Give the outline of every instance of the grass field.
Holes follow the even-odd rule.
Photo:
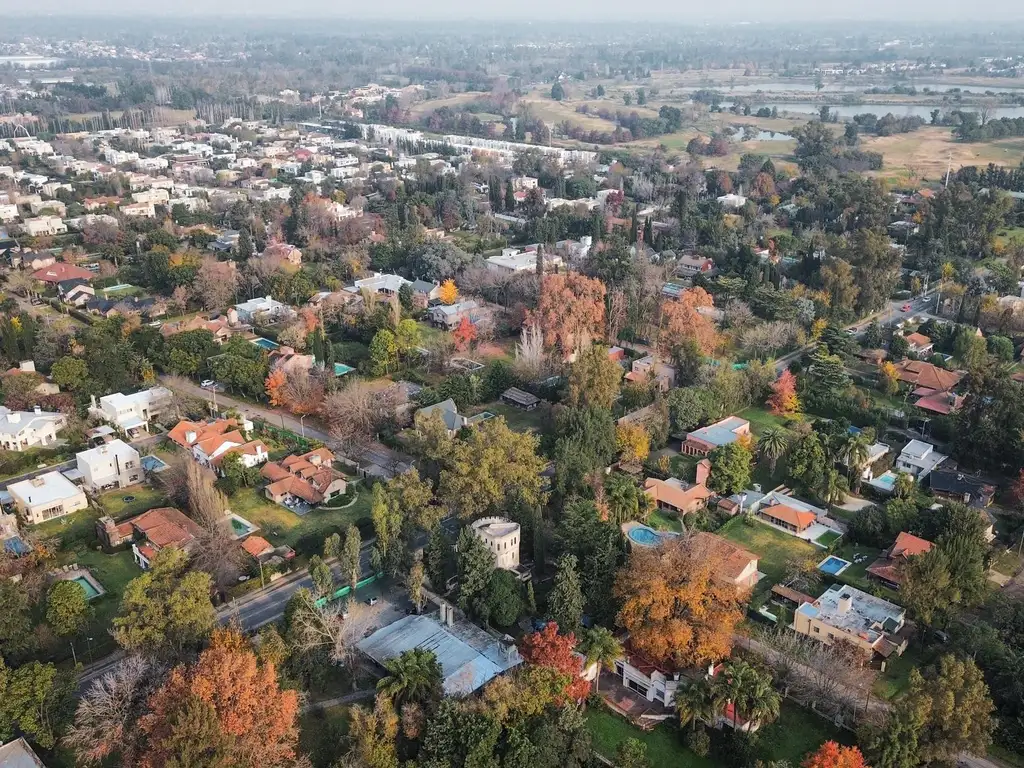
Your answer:
[[[765,573],[772,583],[777,583],[783,578],[791,564],[815,557],[821,552],[816,547],[796,537],[784,533],[756,520],[749,524],[744,517],[736,517],[725,524],[717,533],[751,551],[759,556],[759,570]]]
[[[100,495],[99,499],[104,510],[116,520],[135,515],[150,509],[165,505],[166,498],[162,490],[148,485],[141,485],[123,489],[117,489]]]
[[[648,518],[647,524],[654,529],[675,532],[682,532],[682,525],[678,518],[668,515],[660,510],[654,510]]]
[[[230,507],[232,511],[260,527],[259,534],[276,546],[284,544],[294,547],[303,537],[310,536],[322,538],[335,530],[342,530],[350,524],[354,524],[369,517],[370,494],[365,488],[359,487],[357,497],[352,506],[344,509],[316,509],[301,517],[291,511],[264,498],[259,490],[251,488],[243,488],[230,497]]]
[[[666,726],[660,726],[651,731],[641,731],[626,720],[603,707],[588,709],[585,716],[592,740],[594,750],[605,758],[614,759],[618,745],[629,738],[636,738],[647,745],[647,758],[652,766],[677,766],[681,768],[711,768],[717,764],[709,758],[701,758],[686,748],[679,739],[676,732]]]
[[[544,432],[551,424],[551,405],[543,402],[530,412],[499,401],[494,401],[471,409],[467,415],[471,416],[484,412],[489,412],[504,417],[509,427],[513,430],[519,432],[533,432],[539,434]]]
[[[741,411],[736,415],[750,422],[751,429],[755,436],[759,436],[767,426],[784,426],[785,418],[774,415],[765,409],[760,407],[752,407],[745,410]]]
[[[910,184],[916,179],[925,180],[936,180],[945,174],[949,161],[954,169],[968,165],[984,166],[991,162],[998,165],[1017,166],[1024,157],[1024,138],[1002,139],[988,142],[966,143],[954,141],[950,128],[927,126],[911,133],[884,137],[864,137],[861,142],[861,148],[867,151],[882,152],[884,159],[884,169],[874,175],[886,176],[895,172],[907,176]]]
[[[868,581],[866,570],[873,564],[880,554],[881,550],[870,547],[848,544],[839,549],[835,554],[839,557],[848,561],[852,564],[843,571],[839,579],[859,589],[866,591],[872,586]],[[859,555],[868,555],[861,563],[855,563],[854,558]]]

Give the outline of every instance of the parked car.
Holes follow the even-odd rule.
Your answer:
[[[901,307],[901,311],[904,312],[909,312],[911,309],[911,304],[907,303]]]
[[[374,606],[379,602],[379,598],[377,597],[369,597],[366,601],[369,606]]]
[[[209,388],[214,386],[216,381],[212,380],[205,380],[201,382],[200,386],[203,388]]]

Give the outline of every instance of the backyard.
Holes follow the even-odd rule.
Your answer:
[[[234,512],[260,527],[258,534],[276,546],[285,544],[294,547],[303,537],[314,536],[321,539],[334,530],[340,530],[369,518],[370,494],[367,489],[359,487],[355,491],[357,495],[351,506],[338,509],[318,508],[301,517],[293,512],[266,499],[258,488],[242,488],[230,497],[230,509]]]
[[[136,515],[153,508],[166,505],[166,497],[161,488],[145,485],[139,485],[123,489],[116,489],[100,495],[98,505],[104,513],[119,521],[127,517]]]
[[[760,556],[758,569],[766,574],[771,583],[777,583],[782,580],[789,569],[794,565],[818,556],[822,552],[812,545],[796,537],[784,533],[756,520],[749,520],[745,517],[736,517],[726,523],[717,533]]]
[[[471,409],[467,415],[472,416],[479,413],[488,412],[498,416],[503,416],[511,429],[518,432],[525,432],[530,431],[539,434],[545,431],[551,424],[551,405],[543,402],[530,412],[507,404],[500,401],[495,401]]]

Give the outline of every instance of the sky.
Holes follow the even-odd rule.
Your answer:
[[[1000,20],[1024,23],[1024,3],[1019,0],[990,0],[984,3],[969,3],[962,0],[807,0],[718,0],[714,2],[687,0],[569,0],[517,0],[513,2],[469,0],[386,0],[380,4],[363,0],[179,0],[167,1],[103,0],[0,0],[0,14],[35,15],[39,14],[165,16],[226,16],[310,18],[314,17],[392,19],[489,19],[510,18],[543,20],[582,19],[593,21],[621,19],[684,22],[718,22],[763,21],[767,22],[856,20],[860,21],[913,20],[924,22]]]

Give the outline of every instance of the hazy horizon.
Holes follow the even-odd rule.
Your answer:
[[[727,0],[713,4],[670,4],[662,0],[636,0],[628,4],[606,0],[519,0],[512,5],[500,3],[482,4],[473,0],[436,0],[428,5],[410,0],[392,0],[384,5],[358,2],[329,2],[325,0],[291,0],[286,4],[264,0],[179,0],[172,4],[142,7],[128,0],[81,0],[68,9],[68,0],[40,0],[28,5],[20,0],[0,0],[0,13],[13,17],[62,16],[72,18],[123,16],[127,18],[172,17],[177,19],[232,17],[249,19],[266,18],[306,21],[318,18],[337,20],[351,19],[380,21],[449,20],[481,21],[500,20],[534,21],[575,20],[590,22],[633,20],[639,23],[705,23],[732,24],[747,22],[807,24],[843,21],[872,23],[882,21],[914,21],[926,27],[949,22],[1023,22],[1024,8],[1018,1],[1001,0],[976,6],[953,0],[910,0],[897,4],[882,0],[864,0],[855,7],[839,2],[824,3],[819,0],[786,0],[769,5],[751,0]]]

